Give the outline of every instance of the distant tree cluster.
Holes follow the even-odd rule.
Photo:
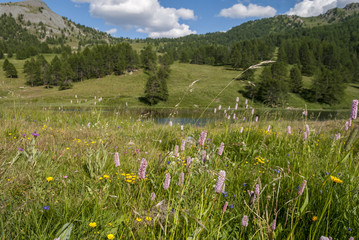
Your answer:
[[[59,86],[60,90],[71,88],[73,82],[77,82],[92,78],[100,78],[113,73],[117,75],[123,74],[126,71],[131,71],[137,68],[139,61],[138,55],[128,43],[120,43],[114,46],[106,45],[99,45],[92,48],[86,48],[80,53],[70,54],[72,53],[63,53],[61,57],[55,56],[50,63],[41,55],[36,58],[32,58],[24,63],[24,73],[26,74],[27,84],[34,86],[47,86],[45,87]]]

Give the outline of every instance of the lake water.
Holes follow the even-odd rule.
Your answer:
[[[231,115],[231,121],[233,121],[233,113],[237,117],[236,121],[254,121],[257,115],[261,121],[266,120],[288,120],[292,121],[301,120],[305,117],[302,113],[304,111],[300,109],[293,110],[283,109],[256,109],[253,116],[250,109],[244,110],[226,110],[227,114],[227,118],[225,118],[225,114],[223,109],[214,113],[213,109],[204,111],[203,109],[181,109],[175,110],[169,109],[123,108],[107,108],[105,107],[100,109],[96,107],[96,111],[100,111],[106,114],[111,114],[115,113],[121,115],[130,116],[137,119],[139,118],[144,119],[151,119],[160,124],[168,124],[171,120],[173,124],[185,125],[183,124],[204,125],[211,122],[228,120],[228,115]],[[315,121],[338,120],[349,119],[350,113],[350,109],[346,110],[308,110],[307,120]],[[94,111],[94,108],[63,108],[63,111],[71,111],[75,112],[90,111]]]

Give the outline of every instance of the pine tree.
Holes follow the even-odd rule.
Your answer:
[[[288,71],[286,66],[284,62],[280,61],[276,61],[278,62],[273,63],[271,67],[272,77],[272,78],[281,82],[282,82],[284,85],[287,80],[287,75]]]
[[[262,72],[260,76],[260,80],[258,84],[258,90],[255,97],[256,99],[261,101],[271,106],[276,106],[280,104],[284,104],[284,102],[287,96],[287,86],[285,82],[282,82],[277,79],[273,79],[271,69],[270,67],[265,67]]]
[[[296,64],[291,70],[290,73],[290,90],[294,93],[299,93],[301,90],[303,86],[302,77],[300,70]]]
[[[299,52],[300,62],[302,66],[302,73],[308,76],[314,75],[313,74],[315,70],[315,60],[313,54],[309,49],[308,44],[305,42],[303,42],[300,48]]]
[[[146,71],[147,70],[152,70],[156,68],[157,62],[157,57],[156,53],[153,49],[151,45],[147,45],[142,51],[141,49],[141,60],[142,64]]]
[[[163,101],[167,101],[168,99],[169,93],[168,95],[167,80],[169,76],[170,68],[169,70],[169,65],[161,65],[158,71],[157,75],[160,81],[161,87],[161,100]]]
[[[278,61],[279,61],[283,62],[288,63],[288,60],[286,52],[284,48],[284,45],[282,45],[279,47],[278,54]]]
[[[24,65],[24,72],[26,75],[26,79],[27,79],[26,83],[29,85],[34,86],[42,85],[44,83],[42,82],[41,81],[41,70],[39,64],[34,60],[36,59],[32,58],[31,59],[26,61]]]
[[[59,86],[59,90],[64,90],[72,88],[72,84],[73,72],[69,64],[70,63],[64,62],[61,67],[62,78],[60,83]]]
[[[49,85],[53,85],[58,86],[63,80],[63,78],[62,63],[61,61],[56,55],[51,62],[49,70]]]
[[[147,102],[151,105],[155,105],[156,104],[160,101],[167,101],[168,97],[167,78],[168,80],[169,74],[169,66],[167,65],[161,65],[160,67],[155,69],[154,71],[150,71],[148,80],[147,81],[145,88],[145,98]]]
[[[232,66],[234,69],[238,69],[242,67],[242,55],[240,50],[238,46],[237,48],[237,45],[231,49],[230,60],[230,62]]]
[[[5,72],[6,77],[9,78],[16,78],[18,77],[17,72],[17,71],[14,65],[7,60],[9,59],[5,59],[4,63],[3,64],[3,69]]]
[[[145,98],[147,102],[151,105],[155,105],[156,104],[162,99],[162,95],[161,93],[162,91],[161,86],[161,82],[157,76],[158,75],[154,72],[151,72],[147,81],[145,88]]]
[[[313,93],[313,100],[315,101],[324,103],[332,105],[339,102],[342,98],[344,93],[345,87],[343,83],[342,78],[337,70],[332,71],[324,67],[315,75],[313,83],[311,89]]]

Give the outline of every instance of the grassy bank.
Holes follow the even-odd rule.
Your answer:
[[[150,120],[143,120],[114,113],[103,113],[97,109],[87,112],[78,113],[43,111],[28,111],[24,108],[1,109],[0,144],[0,158],[1,190],[0,203],[0,236],[5,239],[54,239],[67,232],[72,235],[70,239],[111,239],[113,234],[116,239],[289,239],[317,239],[321,236],[331,236],[335,239],[347,239],[351,236],[358,236],[359,219],[355,209],[358,204],[358,160],[357,149],[345,150],[349,134],[354,130],[344,131],[344,121],[307,122],[305,118],[301,121],[289,122],[279,119],[255,122],[250,113],[240,117],[246,117],[246,121],[230,122],[223,120],[201,127],[185,125],[182,131],[180,125],[159,125]],[[218,193],[214,192],[221,171],[225,171],[225,188]],[[137,177],[142,158],[147,160],[146,177],[143,181]],[[207,134],[203,145],[198,144],[198,140],[205,129]],[[171,176],[169,188],[165,190],[164,183],[167,173]],[[308,138],[304,140],[305,123],[310,127]],[[114,156],[119,153],[120,167],[115,167]],[[182,172],[184,176],[183,186],[177,185]],[[305,180],[307,184],[300,195],[298,191]],[[285,132],[288,125],[292,126],[292,135]],[[218,154],[222,141],[224,145],[223,155]],[[183,139],[187,139],[185,149],[180,150]],[[175,155],[175,145],[179,146],[179,154]],[[248,217],[248,226],[243,221],[244,215]],[[335,140],[334,135],[341,133],[340,139]],[[151,201],[151,193],[156,195]]]

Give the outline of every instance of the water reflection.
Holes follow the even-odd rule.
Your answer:
[[[304,117],[302,109],[255,109],[255,112],[252,116],[252,109],[238,110],[230,110],[225,112],[221,110],[214,113],[212,109],[177,109],[175,110],[166,108],[166,109],[131,108],[108,108],[104,107],[100,108],[65,108],[61,108],[61,111],[83,112],[84,111],[100,111],[106,114],[111,114],[115,113],[120,115],[129,116],[136,119],[140,118],[144,120],[146,119],[153,120],[157,123],[162,124],[168,124],[170,120],[174,124],[185,125],[183,124],[203,125],[217,121],[227,120],[230,115],[230,121],[239,121],[248,122],[253,121],[257,115],[261,121],[266,120],[286,120],[293,121],[306,119],[312,121],[321,121],[332,120],[349,119],[350,113],[350,109],[346,110],[308,110],[308,115]],[[233,114],[235,114],[236,120],[233,119]]]

